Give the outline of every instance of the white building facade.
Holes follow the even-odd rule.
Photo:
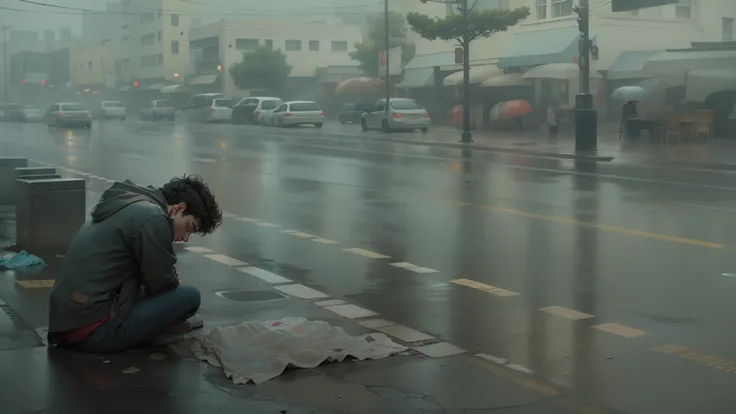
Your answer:
[[[361,41],[360,26],[334,23],[330,24],[294,21],[222,20],[212,24],[192,28],[189,35],[191,60],[190,71],[204,78],[208,76],[212,82],[222,82],[215,88],[230,96],[242,95],[237,89],[228,69],[243,59],[243,54],[262,46],[280,50],[286,55],[287,62],[292,68],[289,76],[293,78],[313,78],[317,76],[317,69],[330,66],[357,66],[356,62],[351,59],[349,55],[355,49],[354,44]]]

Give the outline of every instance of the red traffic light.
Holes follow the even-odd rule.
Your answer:
[[[133,84],[133,85],[135,88],[139,87],[139,83],[138,81],[134,81]]]
[[[24,78],[22,81],[22,85],[25,85],[26,84],[26,80]]]
[[[41,79],[43,80],[40,81],[41,85],[45,85],[45,80]]]

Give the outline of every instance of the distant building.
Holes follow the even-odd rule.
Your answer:
[[[60,36],[59,36],[61,41],[69,43],[72,39],[72,33],[71,28],[66,27],[59,29]]]
[[[44,42],[48,45],[54,43],[56,40],[56,35],[54,31],[52,30],[45,30],[43,33]]]
[[[127,23],[123,5],[119,3],[106,3],[106,13],[85,13],[82,17],[82,31],[83,35],[82,40],[87,45],[97,45],[106,40],[111,40],[120,39],[124,34],[124,27]]]

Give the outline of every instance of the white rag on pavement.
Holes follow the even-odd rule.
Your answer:
[[[325,362],[342,361],[349,355],[359,360],[370,359],[381,359],[408,350],[403,346],[395,343],[384,334],[374,333],[358,336],[350,336],[342,328],[333,326],[323,321],[312,321],[302,318],[287,317],[279,320],[260,322],[245,322],[239,325],[217,328],[197,337],[191,348],[191,352],[198,358],[223,369],[225,376],[237,384],[245,384],[250,381],[259,384],[278,376],[290,365],[299,368],[314,368]]]

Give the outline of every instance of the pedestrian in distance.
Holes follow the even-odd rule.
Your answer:
[[[558,134],[559,130],[557,119],[554,108],[548,106],[546,115],[549,134],[551,136],[555,136]]]
[[[148,344],[202,327],[202,320],[195,316],[201,301],[200,293],[194,286],[182,285],[175,267],[177,259],[174,249],[174,242],[187,242],[191,234],[211,234],[222,223],[222,214],[214,195],[200,177],[183,175],[172,179],[160,188],[138,186],[130,181],[117,182],[104,192],[91,214],[91,218],[78,230],[67,252],[59,271],[50,297],[48,338],[50,344],[93,353],[118,352]]]

